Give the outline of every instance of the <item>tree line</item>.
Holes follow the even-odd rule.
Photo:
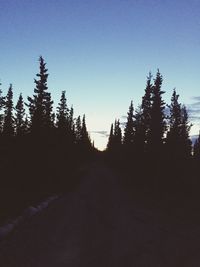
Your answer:
[[[189,121],[187,109],[179,100],[179,96],[174,88],[170,105],[166,104],[163,98],[164,92],[162,88],[163,78],[158,69],[154,80],[150,72],[147,78],[145,91],[140,105],[135,109],[131,100],[127,115],[126,122],[123,124],[117,119],[111,126],[106,152],[107,160],[114,170],[117,170],[120,184],[134,201],[143,207],[161,212],[166,215],[175,216],[175,218],[185,218],[189,221],[195,222],[199,220],[198,214],[200,199],[199,190],[200,186],[199,173],[200,147],[200,134],[192,146],[190,136],[190,130],[192,125]]]
[[[129,157],[132,155],[132,157],[155,157],[159,158],[162,157],[175,160],[182,159],[188,159],[192,157],[196,158],[200,158],[200,138],[199,136],[195,142],[194,147],[192,147],[192,143],[189,135],[192,124],[189,122],[187,108],[179,102],[179,96],[174,88],[170,105],[168,105],[164,102],[163,97],[164,92],[162,89],[163,78],[158,69],[155,79],[152,79],[151,73],[148,75],[146,85],[144,96],[142,98],[142,103],[134,111],[133,102],[131,101],[127,115],[127,120],[124,127],[124,131],[123,135],[119,120],[115,120],[114,124],[111,125],[110,133],[107,146],[107,151],[114,154],[122,152]]]
[[[27,98],[27,102],[24,102],[22,94],[20,94],[15,107],[13,101],[13,91],[12,84],[10,85],[6,96],[2,96],[2,89],[0,92],[0,108],[1,112],[0,117],[0,138],[6,139],[19,138],[28,135],[36,138],[48,138],[54,134],[59,138],[64,138],[66,143],[70,145],[74,144],[91,148],[91,141],[87,129],[84,114],[81,120],[81,117],[74,118],[74,111],[73,107],[68,107],[66,96],[66,92],[62,90],[60,101],[56,110],[56,112],[53,112],[53,102],[50,91],[49,93],[47,83],[48,75],[45,60],[41,57],[39,59],[40,69],[35,80],[35,87],[33,96]],[[30,113],[26,114],[26,106],[29,112]]]

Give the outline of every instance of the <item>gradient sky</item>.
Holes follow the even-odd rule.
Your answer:
[[[48,86],[56,105],[59,100],[62,89],[66,90],[69,105],[73,104],[76,115],[85,113],[88,128],[97,147],[104,148],[107,141],[105,134],[110,129],[110,125],[117,117],[123,121],[122,116],[126,115],[131,100],[133,100],[135,108],[139,104],[143,95],[148,72],[156,73],[158,67],[164,78],[163,89],[165,91],[164,100],[169,103],[174,86],[180,95],[180,101],[188,105],[191,117],[196,126],[191,130],[194,135],[200,128],[199,122],[200,100],[199,76],[200,70],[200,0],[194,0],[45,0],[0,0],[0,76],[3,92],[7,94],[8,84],[13,83],[15,98],[22,92],[25,99],[29,95],[33,94],[34,85],[33,80],[38,70],[38,58],[41,54],[45,58],[49,72]]]

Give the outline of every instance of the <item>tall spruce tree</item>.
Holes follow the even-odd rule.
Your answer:
[[[161,89],[163,78],[158,69],[153,87],[152,88],[152,103],[150,115],[150,122],[149,135],[148,146],[150,150],[150,152],[154,154],[155,156],[159,154],[160,154],[162,148],[163,142],[163,137],[166,127],[164,109],[165,111],[165,104],[163,100],[162,99],[162,95],[165,93]]]
[[[12,84],[10,84],[10,86],[8,90],[8,92],[5,99],[5,112],[4,117],[3,134],[4,136],[9,138],[13,136],[14,136],[14,125],[13,108],[13,93]]]
[[[178,101],[179,95],[178,96],[175,89],[174,89],[171,100],[171,103],[169,107],[170,114],[169,119],[169,130],[167,133],[166,141],[166,145],[167,153],[168,153],[170,157],[176,157],[180,156],[181,148],[181,138],[180,134],[181,126],[181,105]]]
[[[75,142],[75,138],[76,140],[75,134],[75,130],[74,115],[74,111],[73,106],[72,106],[69,111],[68,118],[68,124],[70,136],[69,139],[70,137],[70,141],[73,145]]]
[[[21,136],[25,134],[26,132],[26,128],[27,128],[25,120],[25,114],[24,103],[23,98],[21,93],[19,97],[19,98],[15,107],[16,112],[15,115],[15,122],[16,134],[17,136]]]
[[[131,100],[131,103],[129,107],[129,110],[127,114],[127,120],[124,131],[123,144],[128,147],[131,148],[129,147],[133,146],[134,140],[135,129],[134,128],[134,113],[133,115],[134,110],[133,106],[133,102]]]
[[[189,136],[190,131],[192,124],[189,123],[188,115],[187,110],[185,106],[186,105],[182,105],[181,112],[181,128],[180,132],[181,138],[181,154],[183,158],[189,158],[191,155],[192,147],[192,143]]]
[[[142,99],[142,103],[141,105],[139,114],[141,125],[140,124],[141,139],[143,139],[144,147],[144,151],[146,151],[147,143],[149,142],[150,136],[151,115],[152,101],[153,86],[152,83],[152,75],[150,72],[148,76],[147,75],[147,80],[146,84],[145,93]]]
[[[36,133],[41,133],[45,130],[52,126],[52,109],[53,101],[51,101],[51,97],[50,93],[47,92],[48,89],[47,84],[48,72],[47,74],[46,64],[41,56],[40,58],[39,58],[40,68],[40,72],[36,75],[38,78],[38,80],[35,79],[35,82],[36,86],[34,90],[35,95],[34,93],[33,97],[28,97],[29,104],[28,102],[27,106],[29,107],[29,109],[31,120],[31,132]]]

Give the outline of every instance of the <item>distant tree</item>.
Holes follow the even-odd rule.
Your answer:
[[[115,120],[114,125],[112,123],[111,126],[110,133],[107,146],[107,151],[114,153],[116,154],[113,156],[117,156],[117,153],[120,153],[120,150],[122,146],[122,132],[120,126],[120,122],[119,120]]]
[[[85,118],[85,115],[83,115],[81,130],[81,140],[80,138],[81,145],[85,148],[89,148],[87,149],[91,148],[91,141],[87,130]]]
[[[16,134],[17,136],[21,136],[25,134],[26,132],[26,128],[27,128],[25,120],[25,114],[24,103],[23,98],[21,93],[20,95],[15,108],[16,112],[15,117],[15,122]]]
[[[119,120],[115,120],[114,127],[113,143],[114,149],[119,149],[121,147],[122,143],[122,132],[120,126],[120,122]]]
[[[12,84],[10,84],[10,86],[8,90],[8,92],[5,99],[5,109],[4,120],[3,131],[3,135],[6,137],[10,137],[14,136],[14,125],[13,108],[13,93]]]
[[[107,149],[108,151],[112,150],[113,146],[114,133],[113,130],[113,122],[111,125],[109,137],[107,145]]]
[[[199,137],[195,140],[193,148],[193,156],[194,158],[199,160],[200,158],[200,131],[198,136]]]
[[[123,144],[126,146],[130,147],[133,146],[134,140],[135,129],[134,128],[134,113],[133,115],[134,110],[133,106],[133,102],[131,100],[131,103],[129,107],[129,110],[127,114],[128,116],[127,115],[127,120],[124,130]]]
[[[65,91],[62,91],[61,98],[57,108],[57,127],[59,131],[65,134],[67,134],[66,133],[68,129],[68,116],[69,110],[67,106],[66,93]]]
[[[169,130],[167,134],[166,141],[166,145],[167,151],[170,157],[175,158],[180,158],[184,157],[184,158],[189,156],[191,152],[191,142],[189,136],[190,127],[191,127],[188,122],[188,117],[187,112],[185,106],[182,106],[178,101],[179,95],[177,94],[175,89],[174,89],[171,100],[171,104],[169,107],[170,111],[169,122]]]
[[[163,79],[158,69],[156,77],[154,81],[154,84],[152,88],[152,103],[150,115],[150,122],[148,146],[151,152],[152,153],[156,155],[160,153],[163,143],[163,138],[166,127],[165,116],[164,109],[165,111],[165,104],[163,100],[162,99],[162,95],[165,92],[161,90],[162,83]]]
[[[29,107],[29,110],[31,118],[31,132],[35,133],[36,132],[40,133],[52,126],[52,118],[53,120],[52,109],[53,101],[51,101],[51,95],[46,91],[48,90],[47,83],[48,73],[47,75],[46,63],[45,63],[43,58],[41,56],[39,59],[40,67],[40,71],[36,76],[40,79],[36,80],[35,81],[36,86],[34,90],[35,95],[34,93],[33,97],[28,97],[29,104],[28,102],[27,106]]]
[[[92,148],[95,149],[95,144],[93,139],[92,144]]]
[[[73,115],[74,113],[73,107],[72,107],[69,109],[67,105],[66,93],[64,90],[61,95],[60,103],[58,104],[57,113],[57,122],[56,124],[59,132],[65,139],[66,137],[66,142],[71,145],[75,143],[75,128]]]

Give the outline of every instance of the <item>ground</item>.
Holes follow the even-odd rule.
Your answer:
[[[187,225],[186,223],[177,221],[167,218],[152,209],[146,209],[138,205],[134,198],[130,198],[120,183],[119,174],[116,173],[102,162],[94,162],[90,167],[86,167],[82,175],[80,187],[74,192],[69,193],[53,201],[49,206],[41,212],[31,217],[16,228],[14,232],[0,243],[0,267],[62,267],[66,266],[71,267],[117,267],[126,266],[163,267],[167,266],[174,267],[200,267],[200,255],[199,251],[200,241],[200,227],[197,225]]]

